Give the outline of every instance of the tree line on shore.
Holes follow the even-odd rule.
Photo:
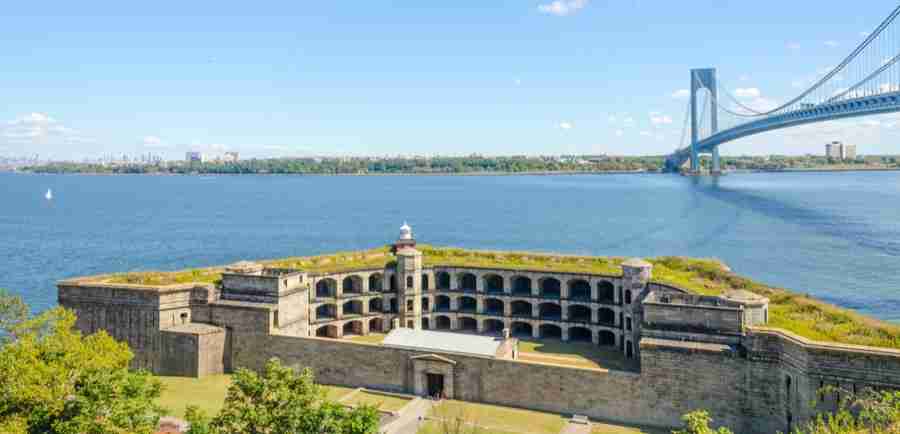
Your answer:
[[[261,174],[353,175],[360,174],[448,174],[491,173],[549,173],[578,172],[592,173],[611,172],[658,172],[665,168],[665,156],[606,156],[528,157],[524,156],[498,157],[466,157],[402,158],[290,158],[250,159],[230,162],[220,161],[196,162],[172,161],[149,164],[120,162],[106,163],[55,162],[23,167],[20,171],[36,173],[73,174]],[[838,160],[822,156],[774,156],[723,157],[722,165],[731,170],[753,170],[768,171],[853,168],[868,169],[900,169],[900,156],[867,156],[849,160]],[[705,167],[711,166],[708,156],[703,156],[700,163]]]

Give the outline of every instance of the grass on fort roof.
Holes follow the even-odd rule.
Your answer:
[[[790,291],[770,287],[734,273],[717,260],[679,257],[661,257],[648,259],[653,265],[653,281],[683,288],[699,294],[716,295],[731,289],[744,289],[770,298],[769,327],[784,329],[813,340],[900,349],[900,327]],[[620,265],[624,259],[619,257],[595,257],[516,252],[482,251],[424,245],[419,245],[426,266],[438,265],[484,267],[591,273],[610,275],[621,275]],[[388,246],[368,250],[307,257],[299,257],[262,261],[266,265],[274,267],[298,268],[317,273],[348,271],[361,269],[382,268],[395,260]],[[220,280],[223,267],[169,272],[133,272],[101,277],[102,281],[109,283],[125,283],[156,286],[183,283],[215,283]]]

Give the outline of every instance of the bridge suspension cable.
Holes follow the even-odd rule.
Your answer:
[[[898,5],[886,19],[871,33],[867,36],[865,40],[861,43],[839,64],[822,77],[809,88],[796,97],[779,106],[767,111],[757,112],[761,116],[769,115],[776,113],[793,105],[814,92],[838,74],[849,64],[882,33],[895,19],[900,13],[900,5]]]

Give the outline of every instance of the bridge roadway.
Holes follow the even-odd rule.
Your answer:
[[[696,150],[698,154],[712,152],[714,148],[724,143],[769,131],[792,127],[806,124],[855,117],[890,113],[900,111],[900,91],[894,91],[868,96],[820,104],[810,107],[781,114],[773,115],[718,132],[696,143]],[[686,161],[690,161],[691,151],[690,145],[675,152],[667,158],[666,167],[668,171],[678,171]]]

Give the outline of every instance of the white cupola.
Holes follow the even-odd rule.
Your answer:
[[[405,222],[404,223],[400,229],[400,235],[399,239],[402,240],[411,240],[413,239],[411,227]]]

